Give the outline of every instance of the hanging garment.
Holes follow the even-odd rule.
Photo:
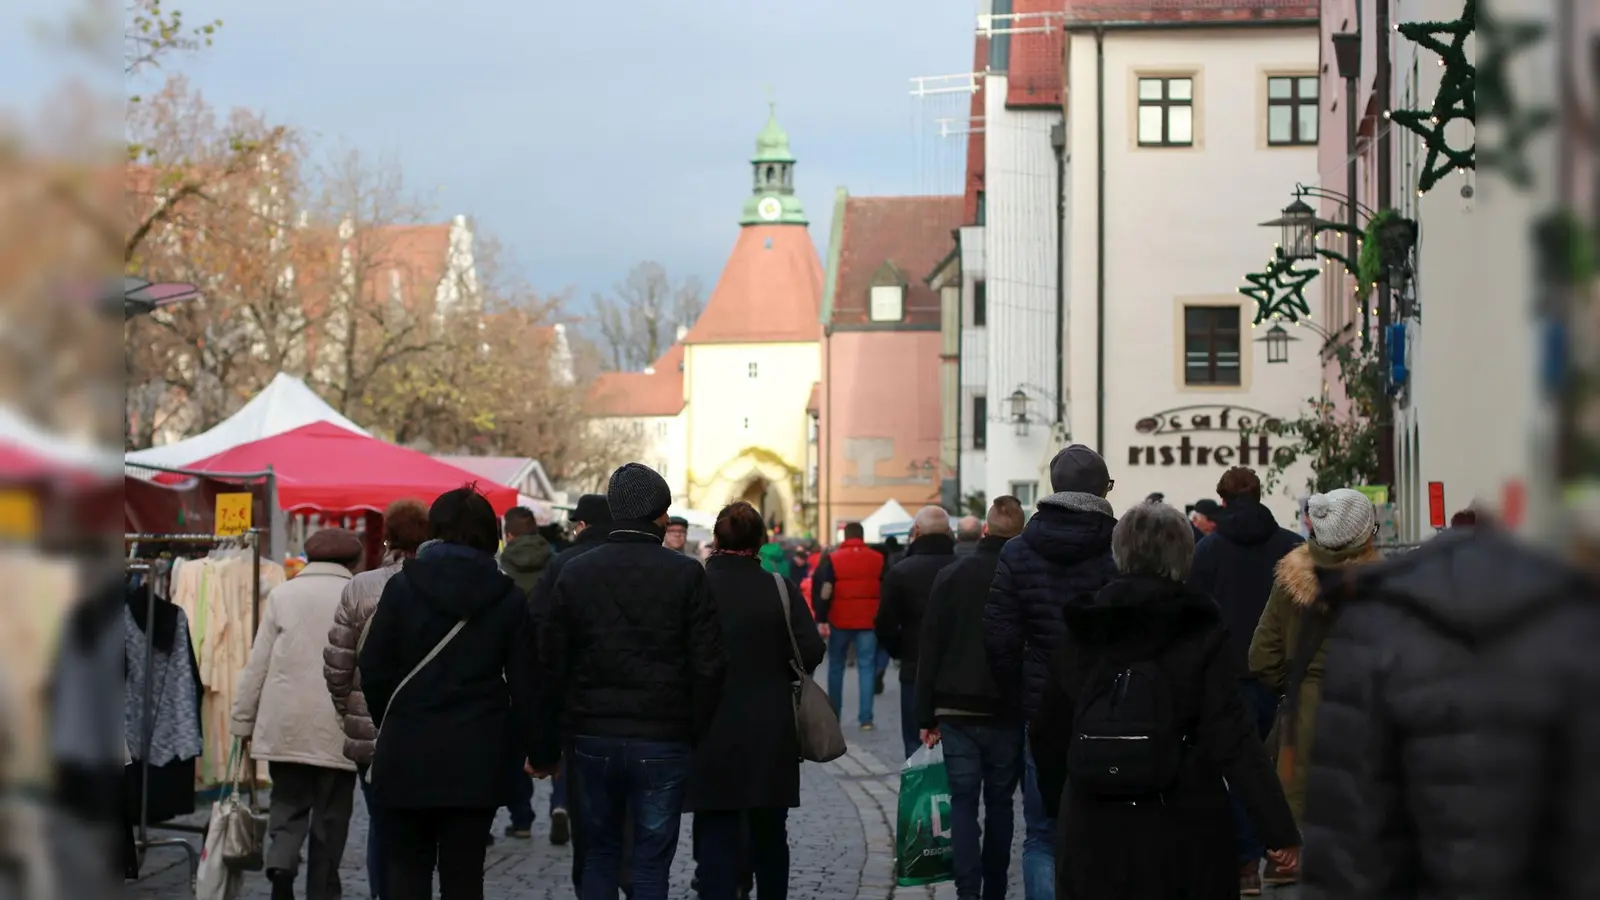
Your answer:
[[[201,754],[203,747],[200,719],[198,668],[189,644],[187,618],[176,606],[156,601],[154,620],[141,624],[145,607],[143,596],[130,596],[124,610],[126,668],[124,718],[126,739],[135,760],[148,760],[152,766],[164,766],[175,760],[193,759]],[[151,709],[145,709],[144,685],[147,670],[151,678]],[[132,612],[134,606],[141,607],[141,616]],[[149,736],[146,756],[146,732]]]

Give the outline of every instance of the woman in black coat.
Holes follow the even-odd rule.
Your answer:
[[[1294,869],[1300,839],[1284,794],[1238,688],[1239,673],[1215,602],[1185,586],[1194,546],[1189,522],[1173,506],[1142,504],[1126,512],[1113,531],[1112,550],[1119,576],[1096,595],[1076,597],[1065,609],[1066,634],[1055,658],[1055,670],[1029,732],[1046,811],[1057,824],[1056,897],[1066,900],[1236,900],[1240,889],[1228,787],[1238,794],[1275,862]],[[1163,733],[1179,744],[1175,773],[1160,792],[1132,796],[1093,789],[1095,772],[1073,770],[1068,756],[1078,742],[1085,757],[1106,753],[1090,747],[1114,747],[1125,757],[1136,742],[1120,739],[1089,744],[1082,732],[1110,735],[1101,698],[1115,697],[1120,721],[1139,720],[1141,711],[1166,704],[1142,705],[1141,697],[1164,694],[1170,707]],[[1108,769],[1118,761],[1108,757],[1098,760]]]
[[[703,900],[732,900],[739,893],[741,845],[748,841],[750,863],[760,900],[784,900],[790,864],[786,824],[788,810],[799,806],[800,754],[793,704],[795,686],[794,645],[798,645],[800,668],[810,674],[822,661],[826,647],[796,584],[764,571],[756,553],[766,542],[766,529],[759,512],[747,502],[737,502],[721,511],[714,528],[715,550],[706,565],[715,600],[728,660],[724,687],[710,731],[695,751],[689,796],[693,808],[699,891]],[[785,622],[779,584],[788,596],[789,614]]]
[[[508,795],[513,766],[522,762],[513,748],[528,745],[520,724],[530,703],[526,678],[516,677],[525,665],[521,626],[526,614],[525,594],[499,569],[494,556],[499,540],[499,520],[486,499],[470,486],[440,495],[429,511],[429,541],[388,581],[359,648],[360,679],[379,734],[369,776],[383,812],[389,889],[383,900],[430,900],[435,866],[442,900],[482,900],[486,836],[496,811]]]

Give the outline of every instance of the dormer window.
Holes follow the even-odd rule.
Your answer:
[[[898,322],[903,318],[904,300],[904,287],[897,285],[877,286],[871,288],[870,301],[870,319],[875,322]]]

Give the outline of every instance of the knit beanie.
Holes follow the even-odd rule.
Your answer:
[[[613,519],[617,521],[654,521],[666,513],[671,505],[671,489],[663,477],[649,467],[639,463],[628,463],[615,470],[608,484],[607,499]]]
[[[343,564],[357,560],[363,555],[364,547],[360,537],[353,532],[342,528],[324,528],[315,532],[305,540],[304,550],[308,562],[331,562]]]
[[[1309,498],[1308,509],[1313,539],[1326,550],[1341,550],[1351,547],[1372,537],[1376,529],[1376,511],[1370,499],[1363,493],[1350,489],[1337,489],[1324,494],[1315,494]]]

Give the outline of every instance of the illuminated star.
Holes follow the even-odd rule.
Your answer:
[[[1258,325],[1270,319],[1278,319],[1293,323],[1310,316],[1311,310],[1303,292],[1307,284],[1319,274],[1317,269],[1297,270],[1292,259],[1281,257],[1269,265],[1265,272],[1247,274],[1248,287],[1239,288],[1240,293],[1256,301],[1257,311],[1253,323]]]

